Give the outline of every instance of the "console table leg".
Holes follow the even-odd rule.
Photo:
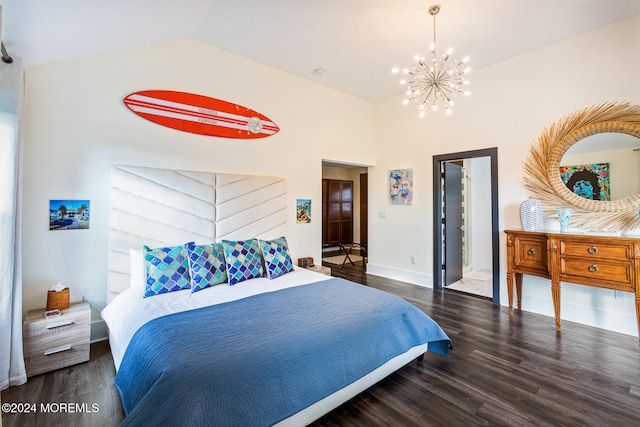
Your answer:
[[[507,272],[507,278],[506,276],[507,283],[508,301],[509,311],[509,315],[513,315],[513,288],[514,282],[513,277],[514,273],[510,272]]]
[[[636,292],[635,297],[636,297],[635,301],[636,309],[636,313],[638,326],[639,338],[640,336],[640,293]]]
[[[521,273],[515,273],[516,290],[517,302],[517,306],[518,310],[522,310],[522,290],[523,274]]]
[[[561,329],[560,314],[560,282],[552,282],[552,296],[554,309],[556,329],[559,330]]]

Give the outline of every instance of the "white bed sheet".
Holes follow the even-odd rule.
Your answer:
[[[261,278],[248,280],[232,286],[226,283],[218,285],[193,293],[188,290],[176,291],[145,298],[140,289],[134,288],[127,289],[116,297],[102,310],[101,315],[107,325],[110,344],[116,370],[118,370],[125,351],[135,332],[143,325],[152,319],[173,313],[180,312],[236,300],[258,294],[330,279],[332,277],[305,269],[295,267],[293,271],[275,279]]]

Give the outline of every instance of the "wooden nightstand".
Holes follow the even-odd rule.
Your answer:
[[[323,274],[331,276],[331,268],[329,267],[324,266],[320,265],[315,265],[311,267],[306,267],[307,269]]]
[[[90,333],[91,311],[88,303],[82,302],[73,304],[67,309],[63,309],[61,316],[44,318],[44,309],[38,309],[29,311],[23,324],[24,353],[27,376],[31,376],[87,361],[90,357]]]

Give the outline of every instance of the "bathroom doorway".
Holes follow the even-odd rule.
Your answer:
[[[498,195],[497,184],[497,148],[478,150],[433,156],[434,255],[434,289],[440,289],[444,287],[490,298],[496,304],[500,303],[499,272]]]

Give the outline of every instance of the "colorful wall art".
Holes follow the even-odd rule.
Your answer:
[[[566,166],[560,166],[560,171],[561,179],[568,189],[577,195],[586,199],[593,200],[607,201],[611,200],[610,193],[610,172],[609,163],[598,163],[592,164]]]
[[[296,204],[296,223],[311,223],[311,199],[297,199]]]
[[[412,169],[401,169],[397,170],[390,170],[389,175],[389,191],[390,203],[392,204],[411,205],[413,201],[413,178]]]
[[[49,230],[66,230],[89,229],[90,225],[90,200],[50,200],[49,225]]]

